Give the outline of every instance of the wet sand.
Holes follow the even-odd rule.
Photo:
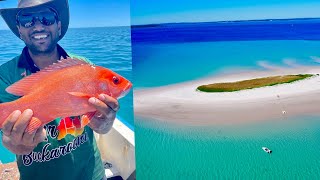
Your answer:
[[[230,92],[208,93],[196,91],[196,88],[201,85],[222,82],[233,82],[237,81],[278,75],[299,74],[320,74],[320,67],[308,67],[302,66],[294,68],[283,68],[261,71],[250,71],[234,73],[222,74],[218,76],[213,76],[197,80],[171,85],[154,88],[134,90],[134,106],[135,116],[149,119],[153,119],[180,124],[200,125],[221,124],[231,124],[246,123],[270,120],[284,120],[290,117],[301,115],[319,115],[320,95],[320,75],[291,83],[234,92]]]

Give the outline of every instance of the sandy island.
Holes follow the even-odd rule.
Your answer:
[[[153,119],[181,124],[201,125],[222,124],[231,124],[255,122],[269,120],[284,120],[297,115],[320,115],[320,76],[316,76],[291,83],[234,92],[229,92],[209,93],[196,91],[197,87],[204,84],[209,84],[221,82],[230,82],[277,75],[302,74],[320,74],[320,67],[310,67],[302,66],[293,68],[285,68],[261,71],[252,71],[223,74],[198,80],[171,85],[154,88],[134,90],[134,108],[135,116],[149,119]]]

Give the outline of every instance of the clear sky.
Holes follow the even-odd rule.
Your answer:
[[[70,14],[70,28],[81,27],[96,27],[117,26],[130,26],[130,0],[69,0]],[[0,2],[0,8],[10,8],[17,7],[18,0],[7,0]],[[9,29],[1,17],[0,22],[0,29]]]
[[[131,4],[131,22],[133,25],[142,24],[152,24],[174,22],[200,22],[215,21],[238,20],[268,19],[314,17],[320,17],[320,0],[134,0]]]

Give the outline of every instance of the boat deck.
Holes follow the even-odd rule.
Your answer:
[[[0,164],[0,179],[7,180],[19,180],[20,175],[18,169],[17,164],[16,162],[13,162],[5,164]]]
[[[0,164],[0,172],[1,172],[0,176],[0,180],[19,180],[20,176],[18,169],[17,164],[16,162],[13,162],[5,164]],[[113,167],[106,169],[105,170],[106,176],[108,180],[118,180],[122,179],[118,170]]]

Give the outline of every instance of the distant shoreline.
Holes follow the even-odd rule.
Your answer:
[[[83,29],[98,28],[129,28],[132,26],[128,25],[118,25],[114,26],[106,26],[92,27],[69,27],[69,29]],[[0,31],[12,31],[8,28],[3,28],[5,29],[0,29]]]
[[[133,45],[141,43],[149,44],[168,43],[204,42],[233,41],[246,41],[269,40],[298,40],[309,41],[313,40],[320,41],[320,30],[318,27],[320,23],[320,18],[300,18],[298,19],[274,19],[256,20],[234,21],[204,22],[197,22],[189,23],[185,22],[177,23],[150,24],[142,25],[131,25],[131,38]]]
[[[202,24],[219,23],[230,23],[247,22],[268,22],[285,21],[296,20],[300,21],[311,20],[319,20],[320,22],[320,17],[316,17],[312,18],[299,18],[277,19],[262,19],[244,20],[232,20],[226,21],[228,20],[222,21],[217,21],[199,22],[176,22],[160,23],[142,24],[131,25],[131,28],[138,28],[153,27],[157,27],[166,26],[175,25],[198,24]]]
[[[320,95],[320,77],[318,76],[288,84],[284,84],[268,87],[246,90],[239,92],[207,93],[197,92],[194,90],[197,85],[209,82],[223,82],[227,81],[231,82],[237,80],[274,75],[283,75],[293,73],[317,74],[320,70],[320,67],[300,67],[293,69],[288,69],[261,71],[250,71],[241,73],[209,77],[194,81],[187,82],[166,86],[156,88],[144,89],[134,91],[134,106],[135,116],[147,119],[154,119],[179,124],[202,125],[233,124],[238,124],[267,121],[272,119],[283,120],[292,117],[302,115],[319,115]]]

